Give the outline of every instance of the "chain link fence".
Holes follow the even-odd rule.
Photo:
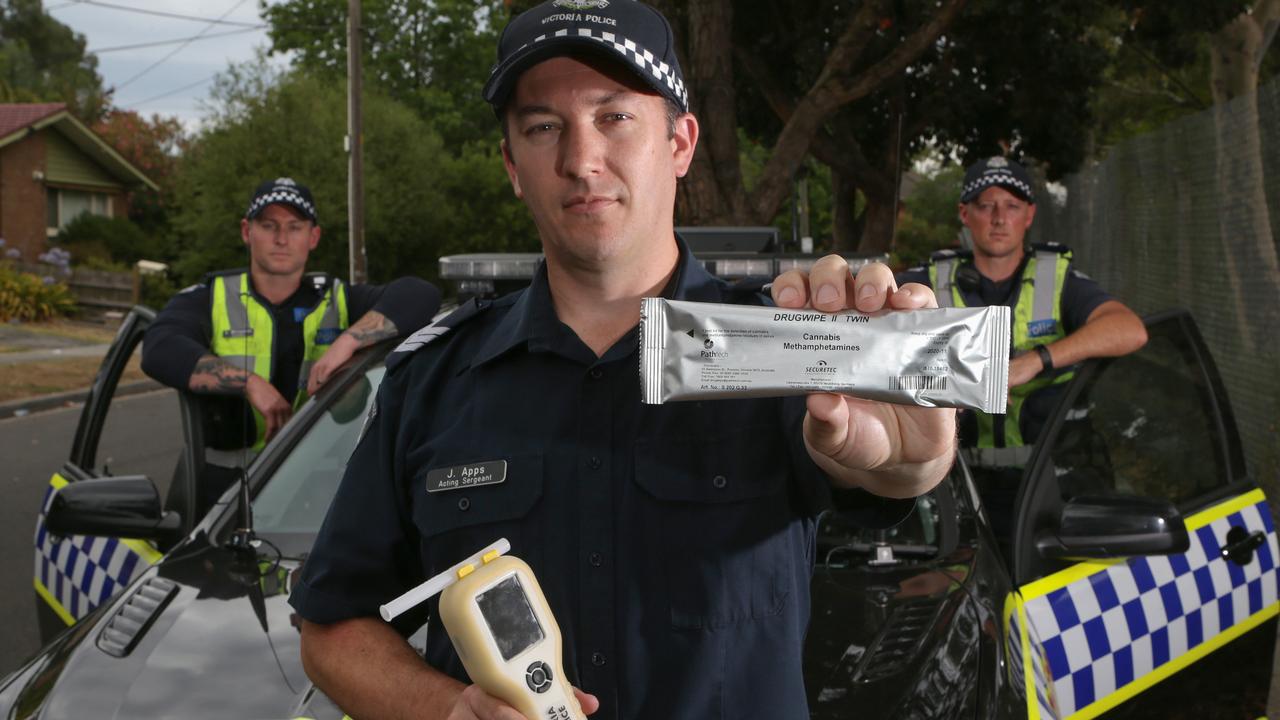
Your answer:
[[[1243,439],[1249,469],[1274,503],[1280,500],[1280,269],[1276,266],[1280,237],[1280,85],[1279,79],[1259,88],[1256,98],[1242,98],[1173,122],[1157,131],[1131,139],[1112,149],[1104,160],[1063,181],[1064,193],[1052,186],[1040,204],[1030,240],[1060,242],[1074,249],[1076,265],[1141,314],[1176,307],[1190,308],[1223,376]]]

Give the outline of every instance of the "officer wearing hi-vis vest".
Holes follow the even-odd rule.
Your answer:
[[[960,195],[959,218],[972,238],[972,250],[945,250],[934,254],[929,264],[898,274],[898,283],[917,282],[934,287],[939,307],[1009,306],[1013,315],[1008,414],[998,415],[964,412],[960,424],[962,451],[977,474],[997,535],[1008,523],[1022,469],[1056,399],[1055,389],[1063,387],[1075,365],[1091,357],[1124,355],[1144,346],[1147,336],[1141,319],[1087,276],[1072,267],[1071,251],[1058,244],[1026,246],[1025,237],[1035,217],[1035,194],[1030,176],[1018,162],[998,156],[978,161],[967,170]]]
[[[384,286],[350,285],[321,273],[305,273],[308,256],[318,245],[321,234],[311,190],[287,177],[265,181],[256,188],[240,225],[241,238],[249,252],[249,268],[214,273],[173,297],[148,330],[144,341],[142,367],[147,374],[173,388],[236,398],[235,409],[213,414],[236,420],[216,428],[206,427],[206,441],[214,450],[207,459],[215,466],[240,465],[248,455],[243,449],[258,450],[284,424],[302,401],[318,390],[355,351],[385,339],[401,336],[428,323],[439,305],[439,291],[428,282],[414,277],[401,278]],[[248,420],[241,397],[252,410],[252,425]]]

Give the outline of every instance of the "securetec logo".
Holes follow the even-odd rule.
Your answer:
[[[804,368],[806,372],[812,374],[833,374],[836,372],[837,368],[828,364],[825,360],[819,360],[816,365]]]

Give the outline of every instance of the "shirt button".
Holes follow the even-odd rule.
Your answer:
[[[598,379],[602,378],[603,374],[602,370],[598,368],[592,368],[589,374],[592,379]]]
[[[589,461],[589,467],[594,470],[600,468],[603,462],[596,456],[592,456]]]
[[[596,652],[591,655],[591,661],[594,666],[600,667],[605,665],[606,661],[605,657],[602,653]]]
[[[726,487],[727,483],[726,477],[722,475],[716,475],[712,481],[713,486],[718,489],[722,489]]]
[[[457,506],[460,511],[465,511],[469,510],[470,502],[468,498],[464,497],[458,500]]]
[[[601,567],[603,559],[601,554],[597,552],[594,552],[589,555],[589,561],[592,566],[597,567]]]

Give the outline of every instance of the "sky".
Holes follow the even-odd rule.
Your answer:
[[[86,38],[86,50],[96,55],[104,87],[115,87],[114,106],[135,110],[148,117],[154,114],[178,117],[189,131],[197,130],[204,114],[200,102],[207,101],[214,76],[232,64],[252,60],[257,50],[269,47],[266,30],[259,14],[259,0],[45,0],[45,12]],[[192,20],[142,13],[135,10],[200,18]],[[288,60],[278,55],[270,59],[273,65],[284,66]],[[189,42],[156,43],[203,36]],[[207,20],[221,20],[223,24],[211,23]],[[127,47],[148,44],[152,47]]]

